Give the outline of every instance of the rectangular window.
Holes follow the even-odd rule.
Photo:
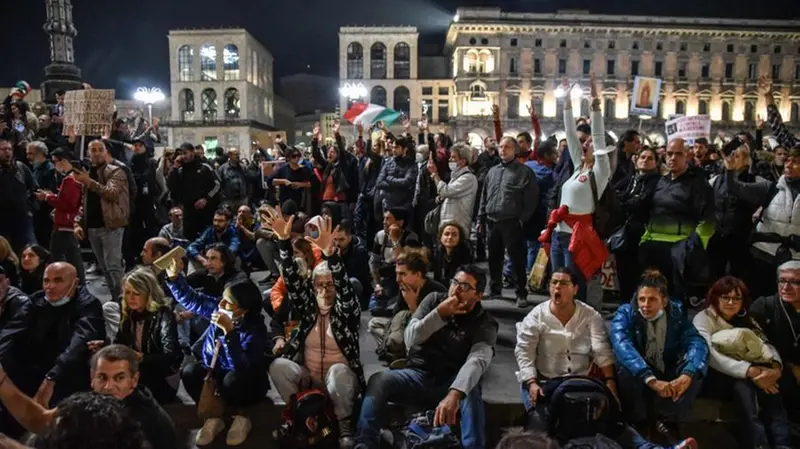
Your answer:
[[[656,61],[654,64],[654,76],[659,77],[661,77],[663,72],[663,62],[661,61]]]
[[[748,78],[751,80],[755,80],[757,77],[757,64],[755,63],[749,63],[748,66]]]
[[[774,48],[774,53],[776,54],[780,54],[782,49],[783,48],[779,45],[776,45]]]
[[[422,87],[422,95],[432,95],[433,93],[433,88],[429,86],[427,87]]]
[[[779,64],[773,64],[772,67],[772,79],[776,81],[780,80],[781,65]]]
[[[542,39],[535,39],[535,47],[542,47]]]
[[[681,43],[680,44],[680,51],[687,51],[688,49],[688,43],[683,42]]]
[[[512,38],[510,41],[510,46],[515,47],[519,46],[518,45],[518,39],[516,38]]]
[[[687,75],[687,62],[683,61],[679,61],[678,64],[678,71],[677,76],[680,78],[685,78]]]
[[[430,124],[433,120],[433,109],[432,100],[423,100],[423,110],[427,120]]]
[[[438,121],[441,123],[447,123],[449,120],[449,100],[438,100]]]
[[[608,41],[608,49],[615,49],[615,41],[611,40],[613,41]]]
[[[701,78],[706,79],[710,78],[710,64],[708,63],[703,63],[701,67]]]
[[[734,67],[733,63],[726,63],[725,66],[725,77],[728,81],[729,80],[733,79],[733,67]]]
[[[703,47],[703,51],[706,52],[710,52],[711,48],[711,44],[709,43],[705,43]]]
[[[590,41],[584,41],[584,48],[588,49],[591,48],[591,44]]]
[[[583,59],[583,64],[582,71],[583,75],[589,75],[591,72],[591,60],[587,59]]]
[[[518,95],[508,95],[507,99],[508,105],[507,114],[508,118],[513,119],[519,118],[519,99],[520,99]]]
[[[607,61],[607,75],[611,76],[615,75],[615,60],[611,59],[610,59],[608,60]]]
[[[438,94],[441,96],[445,96],[449,95],[449,87],[439,87],[438,90]]]
[[[639,42],[637,41],[633,41],[632,45],[632,49],[634,50],[638,50],[639,48]]]
[[[663,44],[662,42],[658,42],[657,44],[656,42],[656,50],[663,50]]]
[[[538,59],[534,59],[534,74],[541,74],[541,60],[537,58]]]
[[[731,53],[734,52],[734,45],[732,44],[728,44],[727,47],[727,52]]]
[[[795,80],[800,80],[800,64],[796,64],[795,69]]]
[[[516,74],[517,72],[517,66],[516,59],[514,58],[510,58],[509,61],[509,73],[512,74]]]
[[[566,48],[567,46],[567,41],[562,39],[559,44],[560,48]]]
[[[631,60],[631,75],[636,77],[639,73],[639,66],[640,62],[637,60]]]
[[[562,75],[566,74],[567,68],[567,60],[565,59],[559,59],[558,62],[558,75]]]
[[[756,44],[752,44],[754,45],[751,45],[750,50],[751,53],[757,53],[758,51],[758,46]]]

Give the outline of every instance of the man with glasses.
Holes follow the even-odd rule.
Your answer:
[[[279,187],[279,192],[278,197],[281,204],[291,199],[298,205],[304,205],[303,200],[304,192],[308,192],[311,186],[311,171],[307,168],[300,164],[301,152],[297,149],[293,147],[286,150],[286,159],[288,163],[280,167],[268,181],[270,188]]]
[[[493,357],[498,325],[480,305],[486,285],[486,272],[475,265],[465,265],[458,270],[447,292],[429,294],[420,304],[405,330],[405,344],[409,352],[407,369],[380,371],[371,377],[365,393],[357,428],[356,449],[378,448],[381,425],[385,425],[386,405],[390,402],[435,408],[434,426],[460,424],[462,446],[466,449],[486,448],[485,420],[480,381],[483,374],[487,371]]]
[[[784,365],[782,375],[778,383],[780,393],[785,397],[785,404],[793,404],[800,400],[800,261],[794,260],[783,263],[777,269],[777,283],[778,291],[777,295],[760,298],[754,302],[750,309],[753,316],[760,324],[769,342],[775,346]],[[787,411],[791,417],[796,419],[800,413],[800,408],[787,406]]]

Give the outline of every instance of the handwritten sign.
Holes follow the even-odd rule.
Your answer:
[[[115,94],[114,90],[88,89],[82,90],[67,91],[64,98],[64,134],[69,135],[73,130],[75,135],[84,136],[98,136],[108,133],[111,128],[113,118]]]
[[[688,145],[692,145],[696,139],[703,137],[708,139],[710,137],[711,119],[707,114],[687,117],[679,117],[666,121],[666,128],[667,140],[671,141],[679,138],[684,140]]]

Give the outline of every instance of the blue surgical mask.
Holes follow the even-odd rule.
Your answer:
[[[71,298],[70,296],[65,296],[55,301],[49,301],[50,305],[54,307],[60,307],[70,302]]]
[[[315,239],[319,237],[319,230],[317,229],[311,229],[309,232],[309,237]]]
[[[649,318],[643,316],[648,322],[652,322],[656,321],[661,318],[664,314],[665,313],[664,309],[660,309],[656,316]]]

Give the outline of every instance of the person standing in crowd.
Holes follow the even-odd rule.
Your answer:
[[[227,152],[228,157],[227,161],[221,165],[217,171],[221,186],[221,190],[223,198],[230,206],[232,210],[238,210],[240,206],[248,204],[248,189],[247,176],[244,168],[241,163],[239,149],[232,149]]]
[[[284,204],[291,199],[298,207],[308,202],[308,196],[310,191],[312,174],[311,170],[300,163],[302,154],[297,148],[291,147],[286,150],[285,156],[288,163],[279,167],[269,179],[269,185],[271,188],[278,187],[278,199],[280,204]]]
[[[719,162],[711,159],[709,151],[709,144],[708,139],[702,137],[695,140],[693,150],[693,156],[689,163],[691,167],[700,169],[705,173],[707,178],[711,178],[718,175],[722,172]]]
[[[3,212],[4,217],[0,222],[0,235],[7,238],[15,252],[21,250],[25,245],[36,242],[33,226],[31,201],[34,197],[34,193],[38,188],[31,172],[24,163],[15,159],[12,142],[0,136],[0,208]]]
[[[392,157],[386,160],[382,167],[375,184],[376,194],[374,198],[374,204],[376,217],[382,216],[384,212],[392,209],[401,208],[405,210],[407,218],[406,225],[413,223],[412,208],[415,184],[418,173],[414,156],[414,144],[412,139],[405,137],[401,137],[395,140],[392,151]]]
[[[748,312],[751,302],[748,289],[740,279],[728,276],[720,279],[711,287],[706,298],[706,308],[694,317],[693,322],[699,333],[706,341],[710,352],[708,378],[704,384],[723,400],[733,395],[739,414],[739,447],[746,449],[768,448],[789,449],[791,436],[789,424],[778,384],[784,366],[775,347],[770,344],[757,321]],[[742,336],[741,343],[714,344],[715,337],[737,331]],[[742,351],[744,344],[758,350]]]
[[[41,189],[53,192],[58,188],[58,184],[56,180],[56,171],[53,164],[48,157],[49,152],[47,146],[38,140],[30,143],[27,147],[27,157],[33,169],[32,175],[37,186]],[[49,247],[51,234],[53,229],[52,208],[48,203],[34,203],[33,210],[33,223],[35,236],[38,243],[45,247]]]
[[[463,229],[471,229],[474,205],[478,188],[477,178],[470,170],[470,166],[474,161],[474,150],[465,143],[458,143],[450,149],[450,160],[454,163],[456,168],[450,175],[450,181],[445,183],[439,174],[436,165],[431,159],[428,163],[427,169],[436,186],[436,191],[438,195],[437,202],[441,203],[440,223],[436,224],[438,229],[442,223],[455,222]]]
[[[547,222],[548,199],[555,187],[555,175],[553,169],[558,159],[557,144],[555,139],[547,139],[536,147],[535,160],[526,161],[525,165],[532,170],[539,188],[539,197],[535,212],[528,223],[524,227],[525,235],[527,242],[527,259],[526,272],[531,272],[540,247],[538,239]]]
[[[637,172],[636,164],[634,158],[642,148],[641,137],[637,130],[626,130],[617,142],[617,154],[613,157],[616,163],[612,165],[613,173],[610,182],[618,194],[622,194],[628,186],[631,180]],[[592,122],[594,126],[594,120]]]
[[[319,146],[319,127],[315,126],[312,138],[312,156],[322,169],[322,203],[329,202],[338,204],[342,212],[349,216],[350,212],[350,204],[355,205],[357,200],[358,184],[358,179],[353,168],[358,165],[353,155],[346,151],[344,139],[339,132],[340,123],[336,121],[333,126],[333,132],[337,143],[329,147],[325,156],[323,156]]]
[[[794,260],[783,263],[777,268],[777,295],[758,298],[753,304],[749,312],[756,320],[763,330],[768,341],[774,345],[782,362],[783,369],[777,385],[791,419],[796,421],[800,416],[800,410],[791,404],[797,404],[800,399],[800,261]]]
[[[425,144],[417,145],[416,152],[416,161],[418,172],[415,188],[414,198],[412,202],[414,212],[415,222],[412,228],[420,231],[423,245],[427,247],[433,247],[432,236],[423,232],[425,229],[425,223],[428,213],[434,209],[437,205],[437,191],[436,184],[427,168],[428,164],[432,163],[429,145]]]
[[[43,190],[36,190],[35,197],[40,201],[45,201],[53,208],[54,226],[50,241],[50,250],[53,261],[66,261],[76,268],[80,285],[84,284],[86,278],[79,243],[74,232],[75,219],[79,216],[82,202],[82,184],[75,179],[73,161],[74,156],[65,150],[60,148],[54,151],[51,155],[55,168],[63,178],[58,192]]]
[[[108,152],[104,143],[98,139],[89,143],[90,161],[92,166],[89,172],[73,168],[72,177],[84,186],[83,213],[76,221],[75,228],[76,236],[80,239],[88,237],[92,250],[99,265],[102,269],[113,300],[119,300],[121,293],[121,282],[124,272],[122,251],[124,231],[128,223],[130,206],[128,184],[123,169],[113,164],[108,163]],[[87,235],[83,234],[85,230],[89,231]]]
[[[149,154],[144,141],[136,139],[133,143],[133,154],[130,160],[130,166],[131,174],[135,183],[137,192],[135,199],[134,206],[131,211],[128,232],[130,249],[126,255],[126,264],[130,268],[136,265],[136,258],[138,251],[147,239],[153,236],[157,231],[159,223],[156,214],[157,202],[161,195],[160,186],[156,179],[157,169],[157,164]]]
[[[478,227],[480,232],[486,230],[488,234],[487,241],[489,248],[489,267],[491,282],[491,295],[497,297],[502,296],[502,270],[505,251],[509,254],[516,282],[516,302],[518,307],[527,307],[526,262],[522,224],[528,222],[536,210],[539,194],[535,176],[526,166],[516,160],[518,142],[510,137],[504,137],[500,142],[500,153],[501,163],[491,168],[486,176],[484,189],[481,196],[478,217]]]
[[[170,173],[167,182],[170,191],[175,205],[182,206],[184,213],[184,236],[189,240],[194,240],[212,220],[215,210],[219,203],[220,189],[220,183],[212,169],[204,163],[191,144],[184,142],[176,152],[175,167]]]
[[[501,160],[498,154],[498,148],[496,140],[488,135],[484,140],[484,151],[479,154],[473,171],[475,172],[478,182],[478,190],[473,210],[473,220],[479,225],[479,212],[483,190],[485,189],[485,181],[489,171],[493,167],[501,163]],[[480,230],[484,232],[476,233],[476,261],[481,262],[486,262],[486,236],[485,229]]]
[[[628,422],[640,428],[647,428],[650,424],[658,434],[675,444],[680,438],[677,426],[678,419],[687,413],[698,393],[707,370],[708,346],[689,320],[680,302],[671,300],[667,292],[667,279],[659,273],[645,275],[639,285],[636,298],[620,306],[611,322],[610,337],[618,365],[617,374],[620,385],[625,386],[619,390],[623,412]]]
[[[356,234],[366,242],[372,242],[379,223],[374,212],[375,183],[384,163],[382,144],[378,143],[374,148],[372,138],[372,127],[368,131],[368,138],[365,143],[363,139],[364,129],[362,123],[356,123],[358,138],[356,145],[358,157],[359,183],[359,194],[356,206],[354,222]]]
[[[642,238],[639,253],[641,267],[657,269],[670,280],[669,288],[672,295],[685,301],[694,293],[701,289],[705,292],[710,274],[707,266],[695,266],[691,263],[698,259],[705,260],[705,249],[714,231],[715,221],[713,192],[703,171],[689,166],[689,153],[684,139],[674,139],[668,143],[666,162],[669,172],[660,178],[653,195],[649,213],[649,220]]]

